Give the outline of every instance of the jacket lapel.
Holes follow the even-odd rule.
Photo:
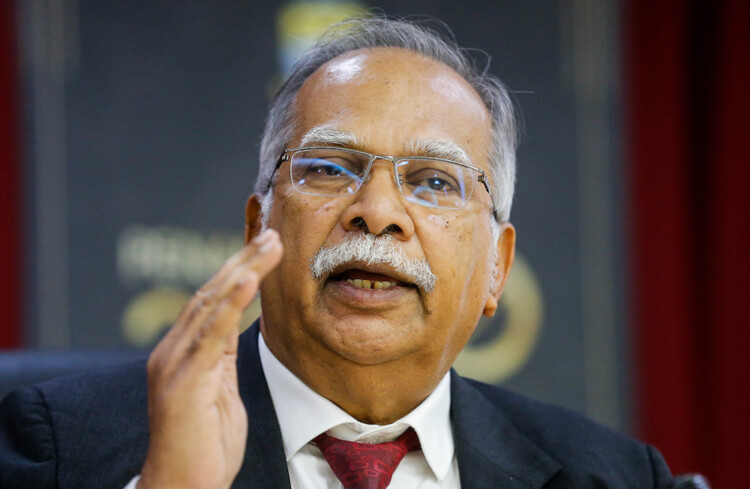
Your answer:
[[[462,489],[482,489],[486,488],[499,489],[539,489],[562,467],[509,422],[497,406],[491,402],[468,382],[451,370],[451,417]]]
[[[232,486],[236,489],[276,489],[291,488],[280,429],[260,361],[258,350],[258,338],[259,330],[257,322],[240,336],[238,360],[238,379],[240,394],[248,414],[248,439],[243,464]]]

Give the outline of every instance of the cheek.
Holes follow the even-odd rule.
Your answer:
[[[437,264],[448,267],[449,272],[453,274],[467,269],[477,258],[475,251],[477,243],[476,239],[480,239],[478,230],[472,219],[467,219],[456,216],[436,214],[432,214],[425,217],[426,224],[423,231],[424,239],[422,239],[428,259],[435,260]]]
[[[440,277],[441,287],[441,296],[438,300],[447,300],[442,295],[448,296],[458,307],[461,303],[471,309],[484,300],[485,293],[489,288],[489,266],[488,268],[490,234],[475,217],[437,214],[425,216],[423,231],[425,253],[435,273]]]
[[[324,245],[329,235],[337,226],[341,210],[335,205],[335,201],[315,198],[307,198],[295,193],[291,193],[275,203],[279,206],[273,213],[276,218],[271,221],[275,228],[280,232],[285,251],[282,261],[282,267],[286,265],[296,267],[296,274],[302,276],[306,272],[310,273],[307,265],[312,255]]]
[[[429,222],[433,232],[439,232],[450,238],[449,242],[459,251],[468,243],[473,242],[479,229],[468,220],[455,216],[435,214],[431,214],[425,218]]]
[[[281,193],[282,198],[276,198],[269,222],[271,226],[279,232],[285,250],[279,266],[272,271],[267,280],[269,288],[274,291],[271,295],[280,299],[286,310],[305,310],[311,307],[314,302],[318,285],[312,278],[309,266],[310,259],[326,242],[331,230],[336,228],[338,217],[336,209],[332,203],[323,199],[310,198],[293,193]]]
[[[431,214],[426,218],[431,224],[434,228],[443,230],[447,232],[449,230],[450,220],[447,216]]]
[[[434,294],[429,295],[425,305],[427,313],[434,318],[433,340],[432,347],[441,354],[449,353],[451,361],[471,335],[479,320],[486,300],[487,282],[483,272],[484,252],[480,245],[484,232],[475,216],[444,215],[444,214],[425,215],[421,227],[423,247],[433,270],[440,278]]]

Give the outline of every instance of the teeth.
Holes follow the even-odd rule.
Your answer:
[[[380,290],[381,289],[385,289],[396,285],[396,282],[382,281],[374,281],[358,279],[347,279],[347,282],[355,286],[360,288]]]

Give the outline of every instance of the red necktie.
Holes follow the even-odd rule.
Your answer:
[[[334,473],[342,483],[345,489],[385,489],[388,485],[396,468],[407,452],[421,449],[419,440],[415,431],[410,427],[396,441],[375,444],[351,442],[338,439],[323,433],[314,439]]]

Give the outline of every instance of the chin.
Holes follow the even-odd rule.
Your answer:
[[[415,329],[406,326],[401,322],[397,322],[375,317],[356,317],[349,316],[329,322],[319,333],[322,341],[327,349],[352,362],[362,365],[375,365],[397,360],[417,349],[417,337]]]

